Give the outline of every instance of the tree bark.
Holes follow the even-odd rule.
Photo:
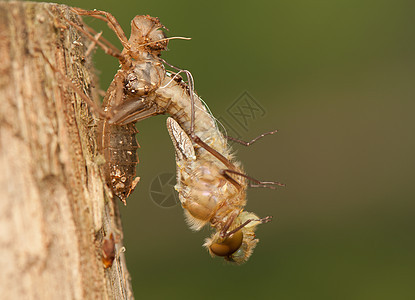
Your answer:
[[[2,2],[0,6],[0,238],[0,294],[2,299],[133,299],[129,276],[122,251],[122,232],[117,203],[112,200],[100,173],[100,155],[96,153],[94,112],[64,80],[62,73],[91,98],[95,100],[93,68],[89,57],[85,57],[85,50],[90,42],[65,22],[63,16],[79,24],[82,20],[63,5],[27,2]],[[104,240],[109,238],[112,232],[115,239],[115,249],[116,257],[111,267],[105,269],[102,258]],[[42,55],[39,48],[59,73],[53,70]],[[106,243],[106,251],[111,251],[111,243]]]

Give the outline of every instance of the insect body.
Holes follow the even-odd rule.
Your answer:
[[[103,154],[105,159],[104,172],[106,181],[110,186],[114,194],[122,200],[126,205],[126,199],[134,189],[139,180],[136,176],[136,167],[138,163],[137,149],[139,147],[135,136],[137,132],[134,122],[124,125],[110,124],[109,120],[102,117],[99,121],[97,133],[98,151]],[[115,96],[112,91],[116,92],[115,85],[116,81],[114,81],[109,88],[103,103],[105,111],[111,111]]]
[[[102,261],[106,269],[111,267],[114,261],[116,255],[115,250],[115,241],[113,233],[111,233],[109,237],[110,238],[104,239],[104,240],[102,244]]]
[[[211,255],[224,256],[227,260],[239,263],[245,262],[251,254],[258,241],[255,237],[254,232],[258,224],[266,222],[271,218],[260,219],[254,214],[243,211],[246,201],[246,179],[242,178],[237,182],[226,177],[223,171],[226,167],[217,159],[209,154],[204,157],[198,153],[202,151],[195,149],[189,136],[173,118],[167,118],[167,127],[176,151],[177,173],[177,183],[176,187],[189,224],[193,230],[199,230],[208,223],[217,231],[210,238],[206,239],[204,246],[206,246]],[[235,166],[235,169],[241,172],[239,168]]]
[[[185,84],[167,73],[161,81],[161,86],[150,93],[148,97],[142,100],[143,104],[137,103],[134,113],[130,112],[124,116],[117,116],[128,121],[137,121],[161,113],[166,113],[172,116],[166,121],[169,132],[176,150],[177,172],[177,183],[176,188],[189,225],[193,230],[199,230],[209,223],[217,232],[210,238],[206,240],[205,245],[212,255],[224,256],[227,260],[242,263],[248,259],[257,243],[254,232],[257,225],[269,221],[270,217],[259,219],[256,215],[242,211],[246,201],[247,179],[237,174],[243,174],[239,163],[233,160],[226,140],[218,129],[214,119],[207,111],[197,95]],[[143,78],[135,71],[127,76],[126,90],[137,89],[136,79]],[[192,111],[194,111],[194,122],[192,127]],[[146,108],[137,109],[142,104]]]
[[[222,256],[229,260],[239,263],[247,260],[258,241],[255,237],[254,230],[258,224],[269,221],[270,217],[262,219],[251,213],[242,212],[246,202],[247,179],[236,174],[243,174],[238,162],[233,161],[227,142],[217,127],[214,118],[209,114],[197,95],[183,82],[165,72],[161,72],[162,68],[158,57],[149,54],[145,63],[136,65],[127,75],[124,87],[127,94],[133,95],[144,86],[158,88],[148,89],[149,93],[145,97],[127,104],[114,116],[114,121],[124,124],[138,121],[157,114],[166,113],[173,117],[168,119],[168,129],[176,149],[177,167],[177,189],[182,206],[185,210],[186,219],[192,229],[199,230],[208,223],[217,231],[205,244],[211,254]],[[194,110],[194,122],[192,127],[192,114]],[[226,171],[233,171],[232,175]],[[149,80],[146,84],[144,78]],[[150,74],[147,78],[144,74]],[[197,138],[192,139],[192,135]]]
[[[126,204],[126,199],[134,189],[139,180],[136,176],[136,166],[138,162],[137,150],[139,146],[135,138],[137,131],[135,127],[136,120],[124,120],[124,116],[131,116],[131,111],[137,111],[137,107],[145,108],[148,101],[144,101],[146,97],[151,97],[150,92],[160,85],[159,79],[165,71],[162,63],[154,63],[154,56],[167,46],[167,41],[152,43],[146,47],[140,46],[153,39],[159,40],[164,38],[164,33],[160,31],[152,31],[150,27],[159,20],[146,16],[137,16],[132,22],[132,35],[128,42],[123,31],[116,31],[124,45],[125,49],[122,53],[108,48],[97,41],[106,51],[119,59],[122,67],[117,73],[106,93],[103,103],[103,111],[100,116],[97,133],[98,151],[103,154],[105,159],[104,174],[107,182],[114,194]],[[91,12],[80,9],[73,9],[79,14],[93,14],[97,12]],[[125,88],[125,83],[134,80],[136,85],[132,88]],[[67,20],[71,25],[75,26],[91,38],[90,34],[69,20]],[[103,12],[111,21],[113,17],[107,13]],[[139,50],[128,45],[140,45]]]
[[[131,51],[121,57],[120,61],[123,67],[116,75],[107,92],[103,102],[104,110],[110,114],[110,118],[101,119],[98,134],[98,144],[100,152],[103,153],[106,161],[105,168],[106,179],[109,183],[114,193],[125,203],[127,198],[134,189],[140,178],[135,178],[138,159],[136,152],[138,145],[135,136],[137,132],[135,126],[136,120],[121,120],[120,116],[130,115],[131,105],[135,111],[137,109],[134,105],[145,106],[145,99],[154,87],[158,87],[159,83],[157,80],[164,73],[164,69],[163,65],[159,63],[159,68],[156,68],[152,60],[154,53],[166,43],[161,42],[160,44],[153,44],[148,47],[149,51],[143,51],[143,49]],[[143,27],[142,23],[148,23],[148,17],[137,17],[132,21],[133,27],[132,37],[130,43],[138,43],[143,44],[148,37],[141,35],[142,39],[141,41],[134,41],[134,36],[141,36],[133,31],[138,30]],[[124,85],[132,80],[131,74],[137,83],[133,88],[126,88]],[[164,38],[164,33],[160,32],[158,39]],[[133,68],[133,73],[129,72]],[[151,85],[154,81],[154,86]]]
[[[209,113],[193,90],[193,82],[190,74],[189,84],[184,83],[178,76],[166,72],[160,57],[161,51],[167,48],[167,40],[161,30],[162,26],[158,19],[147,16],[137,16],[133,19],[130,40],[126,39],[125,35],[113,16],[106,12],[77,10],[80,14],[104,17],[120,39],[124,47],[122,53],[111,53],[119,59],[121,66],[107,94],[108,99],[106,108],[110,115],[108,119],[103,121],[103,131],[102,148],[112,156],[111,142],[105,142],[106,127],[110,133],[115,125],[127,130],[128,126],[138,121],[155,115],[167,113],[172,117],[167,119],[167,126],[175,148],[177,165],[177,189],[189,226],[196,231],[209,224],[215,229],[215,233],[204,242],[211,254],[221,256],[230,261],[241,263],[248,259],[257,243],[254,232],[258,224],[268,222],[272,217],[260,219],[252,213],[245,212],[243,209],[246,204],[246,190],[249,177],[244,174],[239,163],[234,160],[226,140],[216,126],[215,120]],[[130,151],[134,146],[130,139],[126,138],[128,146],[126,151]],[[134,161],[127,160],[131,166]]]

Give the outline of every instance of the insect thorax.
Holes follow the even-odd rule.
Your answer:
[[[134,62],[134,67],[127,73],[124,86],[126,91],[129,95],[133,95],[138,97],[147,95],[155,91],[160,85],[164,77],[165,71],[163,65],[154,59],[154,58],[151,54],[147,53],[146,58],[139,62]]]

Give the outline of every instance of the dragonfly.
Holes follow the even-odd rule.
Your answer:
[[[168,41],[177,37],[167,38],[163,30],[165,28],[157,18],[137,15],[131,22],[131,34],[128,40],[118,21],[110,13],[97,10],[89,11],[76,8],[75,13],[94,17],[104,20],[115,33],[123,46],[121,53],[108,43],[94,38],[91,33],[78,26],[78,28],[97,43],[107,53],[117,58],[121,66],[110,86],[104,100],[104,109],[106,116],[102,121],[100,137],[103,150],[112,148],[106,145],[116,146],[117,142],[112,143],[110,137],[115,128],[126,131],[125,136],[132,137],[135,131],[126,129],[143,119],[162,114],[168,114],[167,127],[175,149],[177,172],[177,180],[176,189],[188,223],[191,229],[199,230],[208,224],[214,231],[205,241],[204,245],[212,256],[220,256],[229,261],[240,264],[247,261],[258,242],[255,233],[257,226],[271,221],[271,216],[260,218],[254,214],[244,210],[246,203],[246,190],[248,186],[265,187],[273,188],[285,185],[272,181],[268,182],[256,180],[244,173],[241,163],[236,160],[226,138],[218,128],[216,120],[194,90],[194,79],[189,71],[174,67],[161,58],[161,52],[167,49]],[[259,138],[277,131],[273,131],[260,136],[245,145],[251,144]],[[165,65],[171,67],[175,71],[167,71]],[[185,74],[187,78],[186,83],[180,75]],[[127,145],[134,145],[129,138]],[[116,164],[121,165],[123,161],[119,160]],[[114,162],[110,160],[109,169]],[[109,179],[114,181],[112,173]]]

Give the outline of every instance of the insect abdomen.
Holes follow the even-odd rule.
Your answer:
[[[137,150],[139,146],[135,136],[137,132],[134,122],[123,126],[115,125],[110,125],[105,121],[102,128],[102,135],[100,151],[104,156],[106,161],[105,166],[105,177],[113,192],[117,196],[125,203],[127,198],[131,193],[137,183],[136,174],[136,167],[138,163],[138,159]]]

